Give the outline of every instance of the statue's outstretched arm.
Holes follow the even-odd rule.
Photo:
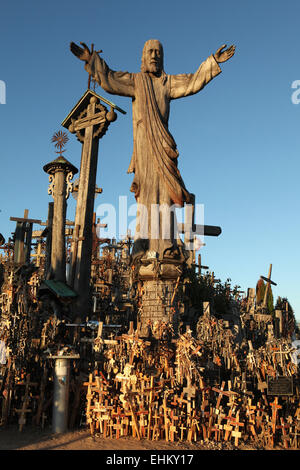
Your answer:
[[[73,42],[71,42],[70,45],[70,49],[73,54],[78,58],[88,63],[92,55],[92,51],[90,51],[88,47],[85,43],[81,42],[80,43],[83,47],[78,46],[78,45]],[[97,52],[101,52],[103,51],[99,51]]]
[[[103,59],[97,54],[103,51],[94,51],[92,46],[91,51],[85,43],[80,43],[83,47],[78,46],[73,42],[71,42],[70,49],[73,54],[81,60],[85,62],[85,69],[97,82],[103,89],[109,93],[123,96],[134,97],[134,81],[133,74],[126,72],[120,72],[111,70]]]
[[[225,62],[233,56],[235,51],[235,46],[230,46],[227,50],[222,50],[227,46],[223,45],[213,54],[205,60],[194,74],[186,74],[170,75],[170,98],[175,99],[191,95],[197,93],[201,90],[216,76],[221,73],[221,69],[219,63]]]
[[[235,45],[232,45],[227,49],[223,51],[224,48],[228,46],[225,44],[218,49],[214,55],[215,58],[218,63],[222,63],[227,61],[228,60],[234,55],[235,51]]]

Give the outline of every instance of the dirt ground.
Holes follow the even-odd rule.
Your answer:
[[[91,436],[88,428],[84,428],[60,434],[53,434],[51,428],[46,428],[43,430],[33,427],[27,426],[20,432],[15,424],[4,428],[0,428],[0,451],[9,450],[35,450],[42,451],[59,450],[106,451],[110,450],[121,451],[135,450],[178,451],[185,451],[190,450],[194,451],[207,450],[225,451],[231,450],[235,451],[236,449],[231,443],[218,443],[213,441],[205,443],[198,443],[193,444],[182,442],[169,443],[163,440],[157,441],[152,441],[145,439],[140,440],[132,438],[123,437],[119,439],[111,439],[103,438],[99,435]],[[267,449],[259,449],[252,446],[242,445],[238,450],[246,451],[253,450],[269,450]],[[282,450],[278,447],[277,450]]]

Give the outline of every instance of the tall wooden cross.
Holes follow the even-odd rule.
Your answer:
[[[216,226],[207,225],[195,224],[195,195],[192,194],[192,203],[185,206],[185,222],[177,224],[177,229],[179,234],[184,234],[184,244],[186,249],[194,250],[195,246],[195,235],[204,236],[212,236],[216,237],[220,235],[222,231],[220,227]],[[191,264],[195,255],[191,252],[190,260],[189,264]]]
[[[78,140],[83,144],[82,149],[77,201],[75,219],[75,229],[78,225],[79,231],[76,244],[72,244],[72,260],[73,266],[72,275],[73,283],[71,287],[77,292],[78,297],[74,306],[74,315],[85,316],[92,307],[89,293],[93,242],[93,221],[97,166],[98,164],[98,152],[99,140],[106,132],[111,122],[115,121],[117,116],[113,109],[119,109],[112,103],[104,99],[91,90],[87,90],[62,123],[62,126],[66,128],[72,133],[76,134]],[[111,108],[109,112],[101,101],[110,104]]]
[[[269,269],[268,277],[267,278],[261,275],[260,278],[267,282],[265,291],[264,296],[263,304],[263,308],[266,308],[267,306],[267,298],[269,289],[271,284],[276,286],[277,284],[273,281],[271,279],[272,268],[272,264],[270,264]]]
[[[10,220],[17,222],[16,225],[14,245],[14,262],[20,264],[30,263],[31,242],[32,234],[32,229],[33,223],[41,224],[41,220],[37,219],[29,219],[28,216],[29,210],[25,208],[23,218],[15,217],[10,217]]]

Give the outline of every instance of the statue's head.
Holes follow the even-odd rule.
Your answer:
[[[161,74],[163,71],[163,48],[161,43],[157,40],[152,39],[147,41],[144,45],[142,56],[142,60],[141,69],[142,72],[150,72],[156,74]]]

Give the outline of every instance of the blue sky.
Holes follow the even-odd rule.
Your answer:
[[[9,216],[21,216],[27,207],[31,217],[46,221],[48,202],[48,178],[42,166],[57,157],[51,139],[54,132],[62,130],[61,123],[87,88],[87,76],[82,63],[69,52],[69,41],[93,43],[113,70],[140,71],[142,47],[147,39],[158,38],[164,47],[166,73],[194,73],[202,61],[224,44],[236,44],[236,55],[228,62],[221,65],[222,73],[197,95],[172,102],[169,126],[179,149],[179,168],[189,191],[196,194],[196,202],[205,205],[205,224],[222,226],[221,237],[205,239],[206,246],[202,250],[202,261],[223,281],[229,278],[244,290],[255,285],[261,274],[267,276],[269,264],[273,265],[272,277],[277,284],[273,289],[274,297],[287,296],[300,321],[299,270],[300,263],[299,246],[300,104],[292,104],[292,83],[300,78],[299,35],[300,4],[295,0],[279,1],[259,0],[229,1],[172,0],[94,1],[16,1],[1,7],[0,80],[6,83],[6,104],[0,104],[0,153],[1,157],[0,190],[0,232],[7,238],[14,229],[14,223],[9,221]],[[121,113],[100,142],[97,185],[103,188],[103,194],[97,197],[95,207],[104,203],[118,205],[118,196],[128,196],[128,203],[133,205],[134,199],[129,189],[133,176],[126,174],[132,151],[131,101],[127,98],[109,95],[98,87],[96,92],[126,110],[126,117]],[[71,133],[65,156],[79,168],[81,145]],[[75,206],[72,197],[68,200],[68,218],[73,220]]]

